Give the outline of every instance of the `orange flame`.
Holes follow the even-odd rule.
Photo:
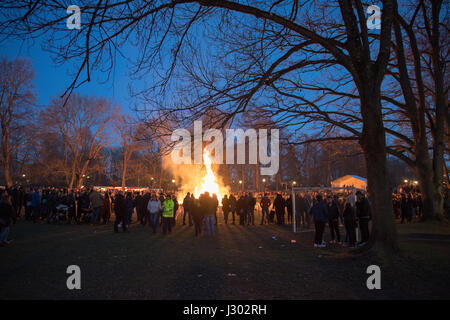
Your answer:
[[[220,204],[222,199],[222,192],[227,192],[224,190],[220,190],[222,189],[217,182],[216,177],[211,167],[212,163],[209,153],[205,150],[203,154],[203,159],[206,169],[206,175],[202,179],[200,187],[195,187],[194,195],[197,199],[203,192],[209,192],[209,195],[216,194]]]

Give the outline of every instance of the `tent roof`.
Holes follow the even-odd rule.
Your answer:
[[[349,178],[352,178],[360,180],[366,183],[367,183],[367,179],[356,175],[347,175],[343,176],[332,181],[333,182],[338,182],[342,180],[345,180]]]

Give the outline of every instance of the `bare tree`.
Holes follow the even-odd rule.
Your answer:
[[[11,172],[13,155],[18,153],[21,147],[30,143],[33,137],[32,128],[32,121],[34,113],[33,109],[33,105],[36,99],[36,95],[33,91],[33,87],[34,72],[31,63],[27,60],[21,58],[13,60],[2,58],[0,62],[0,112],[1,134],[1,161],[4,172],[5,180],[7,186],[11,186],[13,182]]]
[[[74,185],[79,189],[82,185],[91,161],[99,157],[102,148],[109,143],[111,123],[116,114],[116,110],[112,103],[106,99],[72,94],[65,104],[63,99],[53,99],[50,105],[40,114],[46,126],[61,136],[68,149],[68,163],[70,167],[70,178],[68,186],[71,189]]]
[[[445,83],[443,75],[447,73],[446,64],[449,55],[448,46],[448,30],[444,24],[448,17],[441,14],[445,11],[442,1],[416,1],[410,4],[411,10],[401,12],[397,10],[394,23],[395,41],[393,45],[395,58],[389,68],[388,74],[392,79],[390,94],[386,94],[384,99],[387,103],[395,105],[396,109],[392,108],[388,109],[391,114],[398,116],[392,120],[397,124],[397,130],[391,129],[396,135],[395,145],[390,147],[396,155],[414,169],[418,177],[423,198],[424,210],[424,218],[443,218],[442,182],[444,162],[445,119],[449,113],[445,100],[445,95],[449,88],[449,82]],[[431,145],[433,151],[431,158],[429,150]]]
[[[137,128],[137,123],[130,115],[126,114],[122,114],[118,116],[114,122],[114,127],[120,138],[122,151],[122,175],[121,185],[124,189],[126,185],[126,180],[127,168],[129,161],[134,152],[138,150],[141,146],[137,140],[136,134]]]

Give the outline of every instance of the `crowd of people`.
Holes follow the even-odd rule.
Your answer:
[[[423,214],[423,205],[421,196],[419,192],[401,193],[397,192],[393,194],[393,202],[394,214],[397,219],[401,219],[401,223],[411,223],[415,219],[420,219]]]
[[[313,225],[315,229],[314,246],[321,248],[326,246],[323,237],[326,225],[328,225],[332,243],[353,247],[366,243],[370,236],[369,222],[372,216],[369,201],[361,191],[337,193],[311,192],[295,193],[295,206],[291,194],[242,192],[235,194],[231,193],[222,197],[220,207],[217,195],[205,192],[196,199],[189,191],[180,204],[175,193],[143,191],[133,192],[99,190],[95,188],[79,190],[72,190],[53,188],[31,188],[13,187],[2,191],[0,197],[0,245],[7,245],[11,242],[8,238],[10,225],[21,219],[37,223],[48,223],[107,224],[114,214],[114,232],[127,231],[132,223],[134,214],[136,214],[136,222],[144,226],[148,224],[154,234],[160,227],[163,234],[169,234],[175,226],[178,217],[183,225],[194,226],[195,236],[201,236],[203,229],[206,236],[214,236],[220,213],[225,224],[255,225],[255,212],[259,212],[260,218],[259,224],[292,224],[294,219],[297,227],[308,229]],[[420,193],[414,193],[393,193],[393,201],[394,213],[401,223],[413,221],[414,217],[421,217],[423,210]],[[346,237],[341,237],[340,226],[344,226]],[[446,210],[448,212],[448,193],[445,198]],[[359,229],[360,239],[358,243],[356,234]]]

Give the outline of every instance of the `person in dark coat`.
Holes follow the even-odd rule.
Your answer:
[[[248,195],[248,201],[247,218],[247,225],[254,225],[254,220],[255,216],[254,211],[255,211],[256,199],[251,192]]]
[[[231,193],[229,198],[230,206],[230,211],[232,215],[232,223],[235,224],[235,216],[237,213],[237,201],[236,197],[232,194]]]
[[[355,247],[356,243],[356,219],[354,211],[350,203],[346,203],[345,206],[343,213],[344,227],[345,225],[346,232],[348,239],[348,243],[349,247]]]
[[[22,209],[23,205],[24,207],[25,201],[25,195],[24,191],[22,187],[19,187],[17,193],[18,191],[18,195],[17,202],[18,200],[17,206],[17,210],[16,214],[17,218],[20,218]]]
[[[112,200],[109,192],[105,192],[103,200],[104,200],[104,203],[102,215],[103,224],[107,224],[109,221],[111,215],[112,207]]]
[[[224,198],[222,200],[222,210],[224,218],[225,225],[226,224],[228,223],[228,217],[231,209],[230,206],[230,201],[226,194],[225,196],[224,194]]]
[[[341,241],[339,229],[339,219],[340,213],[338,200],[336,195],[335,194],[334,198],[329,197],[328,200],[328,224],[330,229],[331,237],[331,243],[336,243],[336,239],[339,244]]]
[[[369,202],[362,192],[358,191],[356,194],[359,200],[356,202],[357,214],[361,236],[361,240],[359,245],[364,245],[368,241],[370,236],[369,227],[369,222],[371,219],[371,210]]]
[[[402,194],[401,202],[400,206],[401,210],[401,223],[403,224],[405,220],[405,218],[408,223],[410,220],[410,218],[408,217],[412,216],[412,204],[409,198],[407,198],[405,194]]]
[[[328,209],[326,203],[322,201],[322,197],[319,193],[316,197],[316,201],[310,210],[310,215],[313,217],[315,226],[315,234],[314,247],[323,248],[327,246],[324,244],[322,239],[326,223],[328,219]]]
[[[114,232],[118,232],[120,227],[122,227],[124,232],[128,231],[127,230],[127,211],[124,198],[121,191],[119,191],[116,196],[114,200],[114,207],[115,217],[114,228]]]
[[[191,212],[195,230],[195,236],[197,237],[201,235],[202,230],[202,226],[204,217],[204,213],[205,213],[201,205],[201,203],[199,199],[192,198],[191,203]]]
[[[0,246],[6,246],[10,244],[12,240],[8,240],[8,236],[10,231],[10,226],[14,219],[16,214],[10,200],[8,194],[7,196],[6,192],[1,195],[0,200]]]
[[[192,226],[191,206],[191,205],[193,197],[191,198],[189,191],[183,200],[183,225],[187,225],[186,224],[185,220],[187,215],[188,219],[189,226]]]
[[[284,224],[285,204],[285,202],[281,194],[279,193],[278,193],[273,203],[273,206],[275,209],[277,220],[277,224]]]
[[[145,211],[142,210],[143,204],[143,198],[141,194],[141,192],[138,192],[135,198],[136,211],[137,215],[137,221],[144,225],[144,223]]]
[[[32,218],[33,212],[32,199],[32,195],[33,193],[31,189],[27,189],[27,193],[26,191],[24,198],[25,198],[25,219],[27,220],[31,220]]]
[[[89,196],[87,192],[87,190],[80,195],[78,200],[79,214],[79,222],[86,222],[90,221],[90,216],[89,218],[90,213],[89,204]]]
[[[260,202],[260,204],[262,212],[261,217],[261,221],[260,225],[263,225],[265,220],[264,219],[265,216],[266,218],[267,223],[269,223],[269,208],[271,204],[271,202],[269,198],[267,193],[265,193]]]
[[[32,207],[33,222],[35,223],[39,221],[41,208],[41,196],[37,188],[34,192],[32,195],[31,205]]]
[[[127,228],[131,225],[134,206],[133,200],[131,192],[127,192],[127,194],[125,200],[126,216],[126,220]]]
[[[237,212],[239,216],[239,224],[241,225],[245,225],[245,217],[247,214],[248,204],[247,206],[247,201],[244,195],[241,195],[241,196],[237,202]]]
[[[292,223],[293,211],[293,206],[292,195],[289,195],[288,199],[285,202],[285,203],[287,214],[288,223]]]
[[[143,210],[143,212],[141,212],[142,220],[142,224],[145,226],[147,224],[149,217],[147,209],[148,205],[148,203],[150,200],[150,194],[151,193],[147,192],[146,193],[142,195],[142,206],[141,210]]]

